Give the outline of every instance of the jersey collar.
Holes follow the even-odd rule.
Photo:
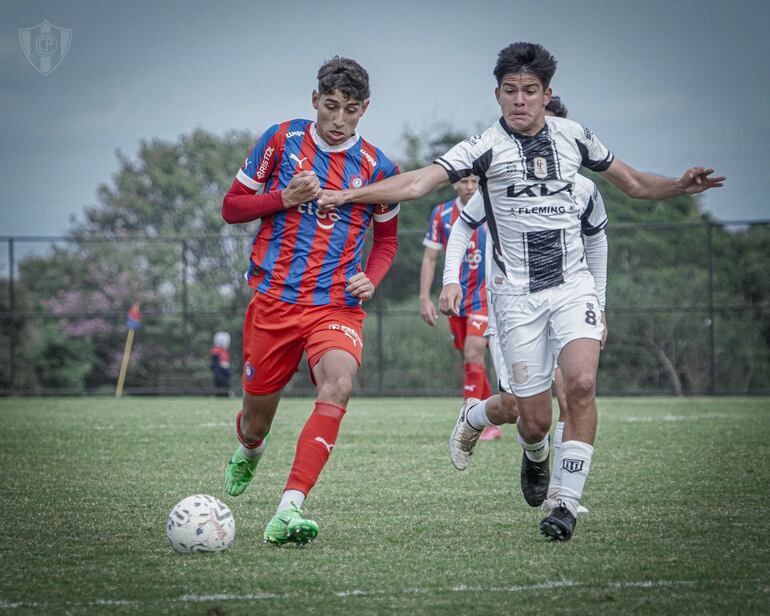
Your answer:
[[[318,135],[315,122],[313,122],[310,128],[311,136],[319,149],[325,152],[341,152],[349,149],[359,141],[360,137],[358,133],[354,132],[349,139],[342,143],[337,145],[331,145],[327,143]]]
[[[525,135],[511,130],[506,123],[502,115],[499,120],[499,124],[505,133],[514,138],[520,140],[526,140],[535,138],[544,132],[548,130],[548,126],[547,117],[545,123],[543,127],[537,134],[533,135]]]

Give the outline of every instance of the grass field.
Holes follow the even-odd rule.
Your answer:
[[[457,399],[360,399],[352,401],[331,460],[306,505],[308,514],[322,527],[317,541],[304,548],[263,546],[260,535],[273,512],[288,471],[297,434],[312,405],[308,400],[284,400],[256,481],[240,498],[225,497],[222,487],[223,464],[234,446],[232,419],[238,402],[218,399],[45,399],[0,399],[0,512],[3,520],[0,545],[0,612],[16,614],[353,614],[637,614],[770,614],[770,401],[766,399],[601,399],[598,442],[584,501],[591,512],[580,519],[572,542],[549,544],[536,531],[542,513],[525,505],[518,488],[520,450],[509,425],[501,442],[480,443],[470,469],[460,474],[449,463],[446,442],[456,415]],[[230,504],[238,524],[235,544],[225,553],[178,555],[170,549],[165,536],[165,518],[176,501],[193,493],[210,493]]]

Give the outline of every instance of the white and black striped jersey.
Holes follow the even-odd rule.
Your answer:
[[[607,225],[603,203],[594,186],[588,199],[583,198],[588,187],[577,171],[583,166],[596,171],[607,170],[614,156],[588,129],[568,119],[547,117],[545,125],[539,133],[530,137],[510,131],[502,118],[483,133],[461,142],[435,161],[447,171],[451,182],[455,182],[471,174],[479,176],[479,193],[468,202],[461,215],[470,226],[477,226],[486,220],[493,243],[491,270],[487,278],[490,290],[499,292],[528,293],[559,285],[566,279],[586,269],[582,236],[595,234]]]

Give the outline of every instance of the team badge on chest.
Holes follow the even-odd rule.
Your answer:
[[[533,159],[533,172],[535,177],[539,179],[543,179],[547,177],[548,173],[548,168],[546,158],[538,156]]]

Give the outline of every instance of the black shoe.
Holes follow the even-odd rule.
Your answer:
[[[576,523],[576,517],[569,511],[565,505],[561,503],[546,517],[540,522],[540,532],[551,540],[565,541],[570,539],[574,531]]]
[[[549,464],[549,459],[539,462],[532,462],[524,452],[521,465],[521,486],[522,492],[526,501],[530,506],[539,507],[543,503],[546,498],[550,479]]]

